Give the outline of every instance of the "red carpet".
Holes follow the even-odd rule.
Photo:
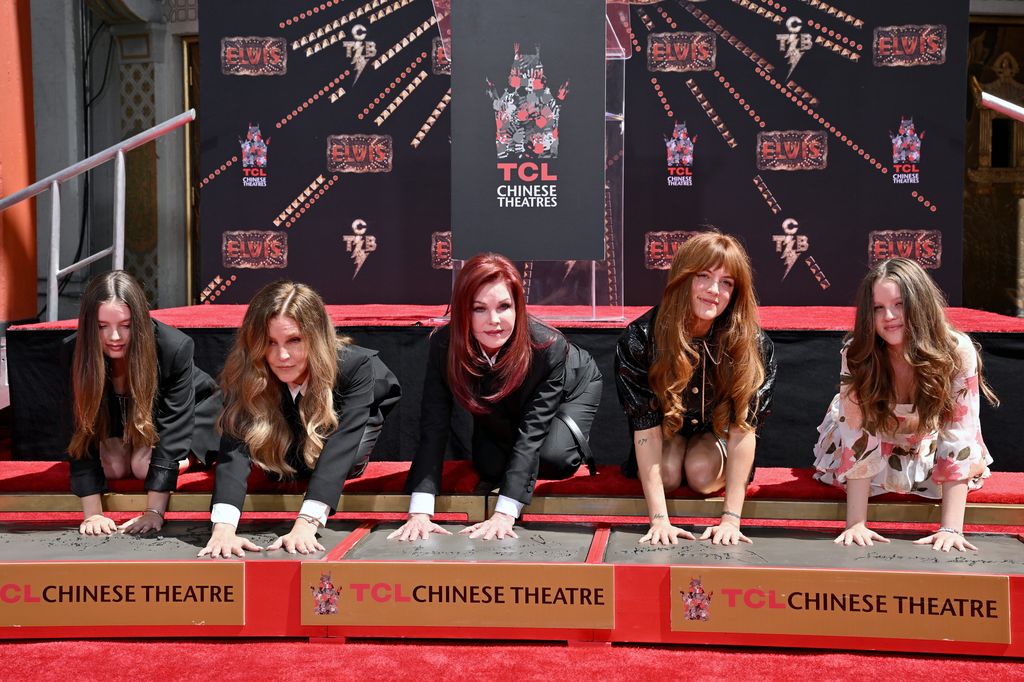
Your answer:
[[[509,681],[667,679],[706,680],[860,680],[881,676],[896,679],[1024,680],[1024,667],[1018,661],[985,659],[949,659],[942,656],[658,646],[568,647],[559,644],[441,643],[429,641],[414,643],[366,641],[343,644],[312,644],[301,641],[81,641],[0,643],[6,680],[74,679],[134,682],[139,679],[286,680],[461,680]]]
[[[406,305],[376,305],[337,305],[327,306],[334,323],[338,327],[379,326],[434,326],[445,313],[446,306]],[[762,326],[769,330],[810,330],[843,331],[851,329],[853,324],[853,307],[817,306],[785,307],[766,306],[760,308]],[[238,328],[246,309],[244,305],[222,304],[171,308],[154,311],[154,316],[167,324],[182,328]],[[622,314],[625,320],[599,321],[574,320],[568,323],[564,318],[590,316],[591,308],[579,306],[530,306],[533,313],[553,321],[556,326],[570,328],[620,328],[646,311],[648,307],[597,308],[597,316],[606,318]],[[952,323],[964,332],[991,332],[1024,333],[1024,319],[964,308],[950,308],[947,313]],[[76,319],[19,326],[11,329],[75,329]]]

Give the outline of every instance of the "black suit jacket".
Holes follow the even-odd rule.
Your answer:
[[[192,444],[195,416],[196,395],[209,395],[216,391],[216,384],[212,378],[193,364],[194,344],[190,337],[177,329],[153,319],[157,359],[158,385],[153,404],[153,421],[159,439],[154,447],[145,484],[147,491],[173,491],[176,487],[180,462],[188,456]],[[80,459],[70,459],[72,491],[80,497],[102,493],[108,488],[98,453],[95,447],[89,455]],[[71,361],[77,339],[77,332],[65,339],[62,354],[68,379],[65,399],[64,420],[68,443],[73,429],[73,397],[71,393]],[[120,437],[123,433],[122,417],[112,386],[108,380],[105,388],[110,430],[108,437]]]
[[[507,466],[500,487],[500,494],[527,504],[531,499],[539,468],[539,452],[554,417],[565,396],[575,394],[577,388],[600,376],[593,361],[581,368],[566,363],[571,344],[560,334],[531,318],[530,332],[534,342],[547,347],[534,348],[529,372],[519,388],[494,405],[488,414],[474,416],[474,444],[485,438],[506,454]],[[420,442],[406,484],[407,491],[438,494],[453,405],[453,395],[447,383],[447,359],[450,335],[449,326],[437,330],[431,337],[422,401]],[[485,361],[481,359],[482,380],[479,389],[480,396],[493,393],[494,377]]]
[[[287,463],[297,471],[297,477],[309,479],[305,499],[322,502],[335,511],[347,476],[354,463],[358,448],[369,417],[379,411],[385,416],[400,399],[401,390],[396,377],[379,358],[376,351],[348,344],[338,352],[338,369],[333,390],[334,408],[339,420],[338,428],[327,436],[322,450],[312,469],[307,466],[299,448],[304,439],[304,433],[298,411],[286,384],[275,380],[280,392],[281,408],[292,433],[292,443],[285,456]],[[225,503],[242,510],[252,465],[247,444],[225,433],[222,438],[216,469],[213,504]]]

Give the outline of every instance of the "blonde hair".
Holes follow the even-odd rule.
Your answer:
[[[98,311],[101,304],[112,303],[126,305],[131,315],[130,339],[125,352],[126,381],[131,403],[123,425],[123,438],[130,451],[145,446],[152,447],[160,440],[153,423],[152,410],[158,382],[155,336],[147,300],[140,284],[125,271],[112,271],[94,277],[86,287],[81,301],[72,371],[73,410],[75,428],[68,450],[72,458],[79,459],[85,456],[103,440],[109,437],[110,429],[106,387],[107,379],[107,366],[100,337]]]
[[[223,432],[246,443],[252,461],[261,468],[283,477],[293,477],[296,471],[284,458],[292,443],[292,433],[281,410],[280,384],[265,360],[268,344],[268,326],[273,317],[284,316],[294,320],[302,336],[306,348],[309,379],[298,409],[304,430],[299,449],[307,467],[313,468],[324,445],[325,438],[338,427],[338,418],[334,410],[333,391],[338,366],[337,351],[349,343],[349,339],[337,335],[320,296],[306,284],[278,280],[262,288],[250,302],[233,346],[227,357],[220,379],[225,405],[219,424]]]
[[[748,256],[740,243],[731,236],[712,231],[697,235],[683,244],[674,257],[656,320],[654,332],[656,354],[650,369],[650,383],[659,400],[664,418],[662,425],[663,437],[670,438],[682,426],[684,409],[682,395],[690,381],[700,357],[699,347],[693,343],[691,328],[696,319],[692,310],[692,282],[697,273],[723,267],[735,281],[729,305],[713,323],[713,332],[720,346],[722,361],[713,367],[715,392],[712,425],[716,434],[723,438],[732,423],[744,430],[752,430],[751,403],[766,376],[759,345],[758,309],[752,283],[752,270]]]
[[[913,369],[915,384],[913,402],[918,418],[918,433],[936,431],[954,410],[957,397],[953,389],[953,381],[963,370],[956,332],[945,316],[945,298],[932,279],[916,261],[902,258],[894,258],[875,263],[864,277],[857,295],[854,330],[846,337],[848,375],[841,377],[841,381],[861,409],[865,430],[875,433],[893,433],[899,425],[894,413],[896,397],[886,343],[876,332],[874,313],[874,285],[887,278],[897,285],[903,302],[904,334],[904,357]],[[998,399],[982,378],[981,358],[978,353],[978,372],[980,389],[991,403],[998,404]]]

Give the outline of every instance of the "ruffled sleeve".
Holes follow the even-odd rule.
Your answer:
[[[954,380],[953,387],[955,402],[953,412],[939,429],[932,480],[937,484],[970,479],[978,466],[992,461],[982,438],[980,423],[980,391],[978,371],[977,352],[971,340],[963,335],[958,335],[958,352],[960,356],[962,371]]]
[[[652,326],[654,315],[652,311],[630,324],[619,338],[615,351],[615,364],[616,386],[620,402],[626,415],[631,431],[640,431],[661,425],[663,418],[659,402],[649,383],[648,373],[653,352]]]

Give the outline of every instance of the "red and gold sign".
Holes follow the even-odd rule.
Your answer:
[[[613,567],[609,565],[577,565],[351,562],[347,563],[303,562],[300,592],[303,625],[416,626],[453,627],[509,627],[610,629],[614,627],[614,590]]]
[[[244,565],[239,562],[212,563],[206,562],[64,562],[0,564],[0,627],[37,626],[214,625],[244,625]]]
[[[822,170],[827,167],[828,137],[824,131],[804,131],[790,130],[760,132],[757,136],[757,166],[759,170],[779,170],[783,171]]]
[[[873,60],[875,66],[903,67],[945,64],[947,44],[947,30],[945,25],[901,25],[875,28],[873,34]]]
[[[648,71],[672,72],[713,71],[716,65],[716,35],[710,32],[673,32],[671,33],[651,33],[648,37],[647,49]]]
[[[938,230],[882,230],[869,233],[869,260],[873,263],[890,258],[901,257],[917,261],[925,269],[936,269],[941,266],[942,246],[942,233]]]
[[[388,135],[375,135],[354,134],[350,135],[332,135],[327,137],[327,167],[330,172],[371,173],[391,172],[392,167],[393,149],[392,138]]]
[[[681,245],[694,236],[701,233],[696,231],[652,231],[645,233],[644,252],[645,268],[650,270],[655,269],[667,270],[671,267],[671,263],[676,252]]]
[[[263,76],[276,76],[285,75],[287,71],[287,46],[284,38],[250,36],[248,37],[226,37],[221,39],[221,72],[225,75]]]
[[[282,231],[269,231],[248,230],[244,231],[224,231],[222,238],[222,263],[225,268],[267,269],[286,268],[288,263],[288,246],[287,233]]]
[[[789,569],[671,567],[671,630],[690,632],[842,636],[1003,643],[1010,643],[1009,579],[1005,576],[924,573]]]

